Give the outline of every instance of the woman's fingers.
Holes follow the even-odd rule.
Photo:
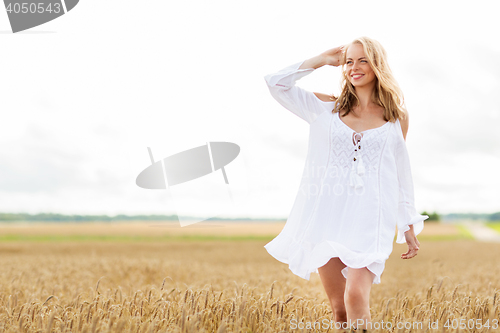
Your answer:
[[[411,231],[407,237],[408,251],[400,256],[403,259],[410,259],[416,256],[419,249],[420,244],[416,236],[412,235],[411,236],[412,232]]]
[[[410,259],[416,256],[417,255],[417,251],[410,251],[410,250],[406,253],[401,255],[401,258],[404,259]]]
[[[335,47],[324,52],[323,55],[327,60],[327,65],[337,66],[341,65],[341,59],[344,49],[344,45],[340,45],[342,46]]]
[[[418,250],[414,250],[416,249],[412,250],[409,250],[405,253],[401,255],[401,258],[404,259],[410,259],[416,256]]]
[[[416,256],[419,249],[419,246],[415,243],[417,242],[408,242],[408,251],[400,256],[404,259],[409,259],[414,257]]]

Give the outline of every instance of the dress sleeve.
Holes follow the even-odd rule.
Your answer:
[[[399,187],[399,202],[397,227],[398,229],[396,243],[404,244],[406,240],[404,233],[410,229],[408,225],[413,225],[415,235],[418,235],[424,228],[424,221],[430,216],[418,214],[415,208],[414,197],[414,189],[409,157],[405,141],[403,137],[400,128],[399,130],[401,135],[400,139],[401,139],[396,152],[396,159]]]
[[[272,96],[283,106],[290,111],[310,124],[323,112],[333,109],[333,103],[321,101],[315,94],[299,87],[295,86],[295,82],[301,78],[313,72],[315,68],[299,69],[304,61],[292,65],[287,67],[273,74],[269,74],[264,77]]]

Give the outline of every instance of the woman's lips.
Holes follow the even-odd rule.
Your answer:
[[[351,75],[351,76],[353,80],[357,80],[364,76],[364,74],[355,74]]]

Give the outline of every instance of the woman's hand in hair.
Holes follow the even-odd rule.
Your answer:
[[[328,50],[322,53],[320,56],[323,57],[325,64],[328,65],[338,67],[336,66],[342,65],[341,61],[343,60],[344,45],[337,47]]]
[[[337,66],[341,65],[341,61],[343,58],[342,52],[343,53],[344,46],[339,46],[326,51],[316,56],[306,60],[302,63],[299,69],[305,69],[312,68],[316,69],[321,67],[325,65]]]

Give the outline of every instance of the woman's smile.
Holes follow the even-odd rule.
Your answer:
[[[373,85],[376,78],[375,74],[368,61],[367,57],[365,53],[362,45],[358,44],[353,44],[348,47],[346,51],[346,75],[351,83],[357,88],[359,88],[362,86],[370,88]]]

